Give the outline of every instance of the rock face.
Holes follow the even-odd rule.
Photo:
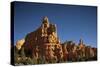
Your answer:
[[[26,56],[29,56],[34,58],[34,57],[38,59],[38,58],[43,57],[41,58],[45,58],[46,61],[49,61],[55,59],[58,61],[62,59],[63,55],[62,48],[60,41],[57,35],[57,28],[55,24],[53,24],[49,23],[49,21],[47,17],[45,17],[44,16],[43,21],[41,25],[38,29],[33,32],[30,33],[26,35],[25,40],[24,46],[26,54]]]
[[[51,24],[48,19],[47,17],[44,17],[41,25],[38,29],[32,32],[27,34],[24,39],[19,40],[16,42],[15,51],[15,63],[17,63],[18,65],[19,62],[23,64],[34,64],[49,63],[57,63],[61,62],[74,61],[82,61],[93,60],[97,60],[97,48],[94,48],[90,46],[86,46],[83,42],[82,38],[80,39],[78,44],[77,44],[72,41],[67,41],[63,43],[61,43],[58,36],[57,35],[57,28],[55,24]]]
[[[16,47],[19,51],[23,45],[25,41],[25,39],[20,39],[22,40],[18,40],[16,43]]]

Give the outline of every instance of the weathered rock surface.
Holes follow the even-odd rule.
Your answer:
[[[50,24],[48,19],[49,18],[45,17],[44,16],[43,21],[41,25],[37,30],[26,35],[25,40],[24,46],[25,48],[25,52],[28,52],[29,52],[31,57],[35,57],[39,58],[40,55],[42,58],[45,57],[47,61],[50,60],[58,58],[59,60],[62,59],[63,55],[62,48],[60,41],[57,35],[56,25],[54,24]],[[27,55],[28,53],[25,54]]]
[[[20,39],[22,40],[18,40],[16,43],[16,47],[19,51],[23,45],[25,41],[25,39]]]
[[[18,58],[19,58],[23,59],[23,57],[26,57],[27,59],[28,60],[31,60],[30,62],[26,62],[24,61],[22,62],[33,64],[39,64],[41,60],[41,63],[56,63],[70,61],[82,61],[93,60],[97,60],[97,48],[94,48],[90,46],[87,46],[84,44],[82,39],[80,39],[78,44],[76,44],[72,41],[66,41],[65,43],[61,43],[58,36],[57,35],[57,26],[55,24],[51,24],[48,19],[48,17],[44,17],[41,25],[39,28],[32,32],[27,34],[25,37],[25,39],[19,40],[16,42],[16,49],[17,47],[16,53],[18,53]],[[33,62],[34,60],[34,62],[31,63],[32,60]],[[29,57],[31,59],[28,59]],[[25,56],[24,55],[25,52]],[[26,59],[24,59],[25,61]]]

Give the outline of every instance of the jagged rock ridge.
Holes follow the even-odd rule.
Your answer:
[[[27,34],[25,37],[25,39],[19,40],[16,44],[16,48],[18,49],[19,55],[25,55],[26,59],[25,57],[24,60],[28,59],[29,60],[28,58],[31,58],[32,61],[36,61],[38,62],[34,63],[33,62],[29,64],[39,64],[41,59],[42,61],[40,62],[45,63],[55,63],[59,62],[74,61],[80,61],[84,60],[82,61],[88,60],[92,58],[92,60],[96,60],[97,58],[97,49],[95,48],[90,47],[92,46],[87,46],[84,44],[82,39],[79,40],[79,44],[77,45],[71,41],[68,41],[64,43],[61,43],[59,37],[57,35],[57,28],[56,24],[51,24],[48,19],[48,17],[44,17],[41,25],[38,29],[32,32]],[[21,56],[20,58],[22,58]],[[33,60],[34,59],[36,60]]]

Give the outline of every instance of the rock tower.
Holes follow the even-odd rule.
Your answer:
[[[26,56],[30,56],[30,57],[34,58],[34,57],[38,59],[39,58],[41,57],[43,59],[44,57],[46,61],[49,61],[55,59],[57,61],[61,60],[63,57],[62,47],[59,39],[57,35],[57,28],[55,24],[51,24],[49,21],[48,17],[47,16],[43,18],[41,26],[36,30],[26,35],[25,40],[24,47],[26,55]]]

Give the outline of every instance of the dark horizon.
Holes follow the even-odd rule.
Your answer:
[[[86,6],[64,5],[46,4],[25,2],[15,2],[14,9],[15,7],[14,12],[14,43],[15,45],[16,41],[24,38],[26,34],[30,33],[30,32],[34,31],[41,25],[43,17],[46,16],[48,17],[50,22],[57,25],[57,32],[58,36],[62,43],[66,41],[67,40],[71,40],[75,42],[76,43],[78,43],[80,38],[82,38],[85,44],[88,45],[88,44],[93,47],[97,47],[97,7],[95,6]]]

